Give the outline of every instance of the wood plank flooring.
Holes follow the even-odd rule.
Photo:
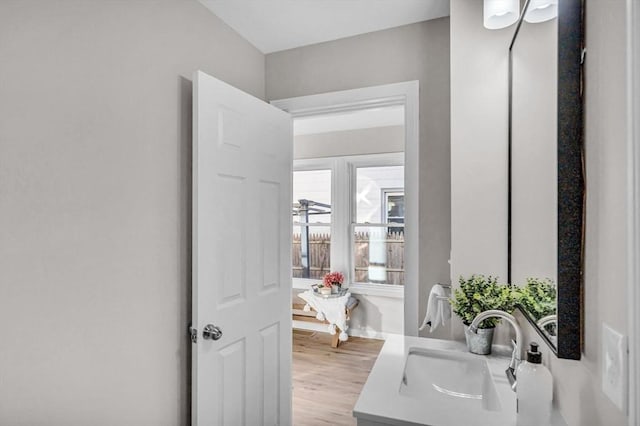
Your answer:
[[[321,333],[299,330],[293,330],[293,426],[356,425],[355,419],[352,415],[352,411],[363,386],[384,342],[380,340],[351,337],[338,348],[331,348],[330,343],[332,336],[327,333]]]

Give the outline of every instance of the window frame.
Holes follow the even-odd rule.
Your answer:
[[[317,158],[313,159],[294,160],[293,165],[293,172],[303,171],[331,170],[331,219],[328,225],[330,230],[331,237],[330,268],[333,268],[333,249],[334,215],[334,186],[335,188],[334,179],[335,172],[332,162],[327,162],[325,158]],[[318,279],[292,277],[292,288],[297,289],[309,289],[312,284],[318,283]]]
[[[354,282],[355,251],[353,246],[355,226],[367,225],[356,223],[356,217],[357,169],[367,167],[404,166],[404,152],[358,155],[294,160],[293,171],[326,170],[331,170],[331,240],[330,263],[332,271],[342,271],[345,275],[345,279],[352,293],[357,294],[381,296],[397,298],[404,298],[404,285]],[[292,288],[297,289],[308,289],[311,284],[317,283],[318,279],[292,278]],[[405,188],[406,186],[406,167],[405,169]]]
[[[383,216],[383,223],[394,223],[389,221],[390,217],[389,218],[388,212],[389,196],[402,196],[404,202],[404,192],[403,188],[381,188],[381,209]],[[404,224],[404,216],[401,216],[403,222]],[[400,218],[400,216],[396,217],[395,216],[391,218]]]

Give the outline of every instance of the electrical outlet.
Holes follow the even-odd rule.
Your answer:
[[[625,336],[624,336],[603,323],[602,342],[602,356],[601,360],[602,370],[602,390],[622,412],[626,409],[625,405],[627,388],[627,345]]]

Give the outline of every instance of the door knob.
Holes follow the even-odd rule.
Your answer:
[[[203,332],[203,337],[204,339],[219,340],[222,336],[222,330],[218,327],[212,324],[209,324],[204,327]]]

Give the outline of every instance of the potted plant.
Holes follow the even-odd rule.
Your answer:
[[[331,293],[339,293],[341,289],[342,285],[344,281],[344,275],[339,272],[331,272],[326,274],[323,278],[323,286],[331,289]]]
[[[460,288],[455,290],[453,296],[450,300],[453,312],[461,318],[465,328],[466,341],[470,352],[483,355],[491,353],[491,346],[495,327],[501,319],[495,318],[489,318],[483,321],[479,325],[477,333],[470,333],[468,329],[472,321],[479,313],[489,310],[498,309],[509,313],[513,311],[515,305],[513,286],[506,284],[499,284],[497,277],[475,274],[467,278],[459,277]]]
[[[515,302],[518,304],[536,321],[552,315],[556,315],[556,303],[557,289],[555,283],[549,279],[543,279],[530,277],[526,279],[526,285],[515,287],[514,292]],[[545,330],[551,336],[555,336],[555,324],[551,323],[544,326]]]
[[[314,284],[311,286],[313,291],[324,296],[327,296],[333,293],[334,294],[340,293],[341,288],[344,281],[344,275],[339,272],[331,272],[324,275],[322,283],[318,284]]]

